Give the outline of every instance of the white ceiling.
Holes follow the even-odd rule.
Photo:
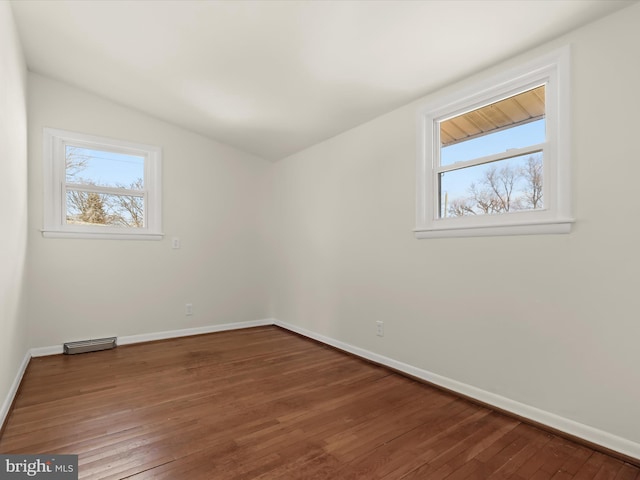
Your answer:
[[[12,0],[12,6],[30,70],[63,81],[271,160],[280,159],[422,96],[438,88],[634,2],[611,0],[528,0],[330,1],[173,1],[146,0],[36,1]]]

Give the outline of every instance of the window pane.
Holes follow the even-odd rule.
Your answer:
[[[500,131],[448,146],[441,149],[441,165],[449,165],[457,162],[469,160],[494,154],[508,151],[510,149],[521,148],[545,142],[545,119],[539,120]]]
[[[65,148],[65,162],[66,182],[70,183],[121,188],[144,189],[144,157],[98,150],[68,145]]]
[[[442,173],[439,176],[440,191],[439,200],[440,205],[439,212],[440,218],[461,216],[506,213],[516,211],[542,209],[543,205],[543,156],[542,151],[532,154]]]
[[[144,227],[144,197],[133,195],[121,195],[107,194],[74,190],[68,190],[66,197],[66,223],[75,225],[108,226],[116,226],[140,228]]]
[[[440,165],[446,165],[503,152],[512,149],[543,143],[546,138],[544,85],[447,120],[440,123],[441,154]]]

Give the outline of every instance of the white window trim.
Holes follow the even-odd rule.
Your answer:
[[[118,140],[57,129],[45,128],[43,134],[44,186],[44,226],[42,233],[45,238],[116,239],[121,240],[162,240],[163,236],[161,225],[161,164],[162,152],[160,147]],[[141,228],[71,225],[66,223],[65,214],[65,160],[64,148],[67,143],[98,149],[102,148],[115,152],[145,156],[144,172],[145,178],[145,226]],[[108,187],[94,187],[90,191],[103,191],[110,194]]]
[[[431,102],[419,108],[417,118],[417,185],[415,237],[419,239],[428,238],[510,235],[552,234],[569,233],[574,220],[571,215],[570,163],[570,50],[567,46],[528,63],[487,79],[454,94]],[[439,147],[439,135],[435,126],[440,119],[461,114],[525,90],[530,86],[539,85],[546,83],[546,103],[547,141],[543,144],[544,154],[544,209],[501,214],[439,218],[436,198],[437,186],[436,160]]]

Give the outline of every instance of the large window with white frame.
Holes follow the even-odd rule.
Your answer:
[[[140,144],[62,130],[44,128],[44,172],[45,208],[43,236],[50,237],[116,238],[123,239],[161,239],[161,147]]]
[[[486,80],[452,96],[434,101],[419,109],[418,119],[417,204],[416,234],[417,238],[554,233],[568,233],[573,220],[570,213],[569,86],[569,52],[567,47],[522,66]]]

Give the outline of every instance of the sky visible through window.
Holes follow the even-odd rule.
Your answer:
[[[521,148],[536,144],[545,142],[546,134],[545,118],[531,122],[448,146],[441,149],[441,166],[447,166],[456,163],[507,151],[511,149]],[[482,165],[449,172],[442,174],[442,195],[448,194],[449,199],[467,196],[470,184],[481,181],[484,169]],[[513,161],[525,162],[529,155],[522,157],[517,157]]]
[[[66,173],[67,183],[89,183],[101,186],[112,187],[124,187],[128,188],[139,179],[144,179],[144,157],[132,155],[72,146],[68,145],[66,149],[67,169]]]

